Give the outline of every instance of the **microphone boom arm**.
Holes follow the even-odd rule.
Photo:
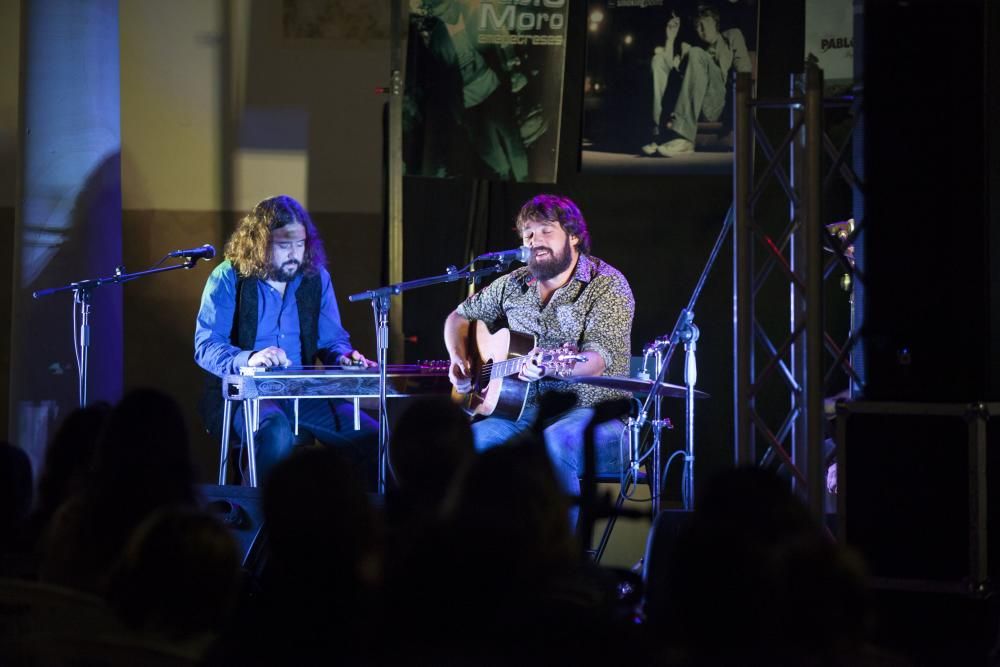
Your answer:
[[[467,280],[472,281],[479,277],[494,274],[505,270],[506,262],[499,262],[479,269],[470,269],[471,264],[461,269],[449,265],[444,274],[391,284],[350,295],[347,301],[354,302],[370,300],[375,321],[376,347],[376,355],[379,371],[379,426],[377,491],[380,495],[385,493],[388,468],[387,462],[389,433],[388,424],[386,373],[388,354],[390,297],[409,290],[439,284]]]
[[[77,304],[80,308],[81,320],[79,331],[79,341],[76,340],[77,331],[74,327],[74,346],[76,353],[78,372],[78,401],[80,407],[85,407],[87,402],[88,351],[90,344],[90,334],[89,317],[91,309],[91,293],[97,288],[110,284],[120,284],[145,276],[180,269],[191,269],[197,262],[197,257],[188,257],[183,263],[164,267],[156,266],[147,270],[126,274],[124,266],[118,266],[112,275],[108,277],[80,280],[58,287],[41,289],[32,293],[33,299],[39,299],[56,294],[70,291],[74,293],[73,312],[75,321]]]

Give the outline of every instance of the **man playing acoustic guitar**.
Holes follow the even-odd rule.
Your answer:
[[[585,221],[576,205],[566,197],[539,194],[523,206],[515,222],[524,246],[531,250],[527,265],[506,274],[463,302],[447,317],[443,333],[450,360],[449,378],[458,392],[477,392],[491,368],[502,364],[473,363],[471,357],[477,343],[469,344],[470,333],[476,336],[479,350],[483,349],[482,338],[496,333],[497,338],[527,338],[528,343],[511,376],[528,383],[523,407],[504,417],[494,412],[475,410],[489,416],[471,425],[478,451],[499,445],[531,427],[536,418],[539,395],[552,391],[576,393],[578,405],[543,426],[546,444],[560,482],[568,494],[579,494],[579,478],[583,471],[583,432],[593,413],[592,406],[606,400],[629,396],[621,391],[564,381],[568,376],[628,375],[634,300],[630,286],[620,271],[590,254],[590,239]],[[616,472],[620,466],[619,442],[624,428],[622,421],[615,420],[598,425],[595,431],[597,473]],[[493,404],[496,396],[469,401],[472,407]],[[495,382],[490,382],[490,391],[495,392]],[[509,326],[510,332],[497,331]]]

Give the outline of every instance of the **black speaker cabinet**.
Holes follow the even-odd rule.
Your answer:
[[[990,418],[1000,414],[1000,403],[949,404],[925,403],[855,402],[838,404],[837,435],[839,536],[843,542],[859,551],[866,561],[873,583],[887,588],[988,594],[998,565],[999,512],[997,501],[1000,497],[997,419]]]
[[[858,244],[866,279],[857,282],[864,319],[860,335],[867,377],[864,398],[874,401],[968,402],[978,400],[1000,400],[1000,358],[995,345],[1000,323],[1000,263],[996,256],[1000,241],[1000,158],[1000,124],[996,123],[1000,82],[1000,4],[987,0],[913,0],[906,2],[864,1],[863,96],[864,211],[858,212],[864,230]],[[961,41],[961,47],[943,44],[952,38]]]
[[[265,545],[263,528],[264,524],[260,489],[238,486],[204,484],[199,486],[204,508],[230,529],[239,549],[241,564],[245,569],[256,571],[261,564]]]

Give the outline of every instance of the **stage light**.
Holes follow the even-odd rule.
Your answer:
[[[627,34],[623,36],[623,41],[625,45],[631,45],[633,42],[633,37],[631,34]]]

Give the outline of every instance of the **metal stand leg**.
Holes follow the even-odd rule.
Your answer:
[[[663,468],[661,434],[663,421],[661,412],[662,408],[661,399],[658,393],[654,392],[649,398],[653,398],[654,418],[652,423],[653,429],[652,460],[652,471],[649,481],[651,496],[651,503],[652,513],[654,517],[658,515],[662,508]],[[657,382],[659,382],[664,372],[664,358],[662,349],[656,349],[654,358]]]
[[[599,564],[607,547],[618,517],[631,488],[635,488],[638,484],[640,471],[640,460],[642,455],[640,451],[641,439],[641,425],[639,419],[630,417],[627,425],[628,437],[628,447],[627,452],[628,460],[624,462],[626,468],[619,481],[620,487],[613,511],[609,517],[597,546],[594,551],[594,562]],[[650,466],[647,460],[647,483],[650,483]]]
[[[617,517],[624,503],[624,489],[619,494],[612,512],[602,533],[601,537],[595,550],[593,559],[595,563],[599,564],[610,540],[610,537],[616,523]]]
[[[389,295],[385,294],[378,298],[372,300],[373,311],[376,320],[377,360],[379,371],[379,414],[378,423],[379,427],[378,442],[377,493],[385,494],[388,469],[387,463],[389,432],[389,427],[387,409],[387,372],[389,329],[389,316],[390,300]]]
[[[682,492],[684,509],[691,510],[694,506],[694,467],[695,463],[694,444],[694,417],[695,413],[694,390],[697,379],[696,344],[699,334],[698,328],[690,322],[688,326],[689,335],[688,340],[685,344],[686,355],[684,376],[686,389],[685,404],[685,462],[682,478]]]
[[[78,398],[80,407],[86,407],[88,398],[87,392],[89,361],[90,331],[89,319],[91,308],[91,293],[89,289],[76,289],[74,293],[74,309],[79,303],[81,320],[80,324],[78,349],[79,375]]]
[[[226,484],[227,474],[227,464],[229,453],[230,438],[232,411],[232,405],[230,401],[224,399],[222,426],[221,447],[218,480],[218,484],[221,486]]]
[[[252,400],[246,400],[243,404],[244,409],[245,435],[245,443],[247,450],[248,460],[249,482],[250,487],[257,487],[256,453],[254,440],[254,436],[257,425],[257,420],[256,401]]]

